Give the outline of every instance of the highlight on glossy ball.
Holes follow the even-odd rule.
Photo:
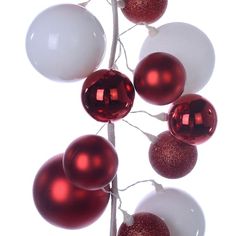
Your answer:
[[[109,70],[103,69],[95,72],[88,76],[83,85],[82,90],[81,97],[82,103],[85,109],[91,117],[98,121],[104,122],[113,121],[120,119],[126,116],[130,111],[133,105],[135,95],[135,91],[133,85],[127,76],[115,70]]]
[[[152,23],[156,21],[163,15],[166,10],[168,1],[166,0],[124,0],[124,6],[125,7],[121,8],[122,12],[127,19],[134,23],[139,24],[148,24]]]
[[[85,227],[91,224],[101,216],[105,209],[109,200],[109,194],[102,190],[90,191],[75,187],[67,178],[64,173],[62,165],[62,160],[63,154],[60,154],[48,160],[39,170],[35,178],[33,186],[33,196],[35,205],[42,217],[50,223],[56,226],[69,229],[77,229]]]
[[[184,89],[185,81],[186,77],[185,70],[181,62],[175,57],[167,53],[157,52],[159,53],[153,53],[149,55],[140,61],[135,70],[134,75],[134,85],[136,90],[141,97],[148,102],[152,104],[159,105],[165,105],[170,103],[176,100],[182,93]]]
[[[162,191],[154,191],[149,194],[140,202],[135,211],[136,213],[143,212],[149,212],[153,214],[157,215],[164,220],[170,231],[170,235],[177,236],[204,236],[205,230],[205,221],[203,212],[201,208],[194,198],[185,192],[181,190],[172,188],[166,188]]]
[[[194,93],[202,89],[208,82],[211,77],[214,68],[215,60],[215,55],[213,46],[210,40],[205,33],[196,27],[192,25],[186,23],[178,22],[173,22],[161,26],[157,29],[157,33],[154,35],[149,35],[144,42],[140,54],[140,61],[145,57],[151,53],[156,52],[164,52],[169,53],[176,57],[181,61],[185,68],[186,72],[186,82],[185,86],[184,93]]]
[[[159,174],[164,177],[173,179],[180,178],[190,173],[194,167],[197,161],[197,150],[196,146],[188,144],[179,140],[172,135],[169,131],[165,131],[158,135],[155,140],[151,144],[149,150],[149,160],[151,165],[155,171]]]
[[[207,100],[201,96],[196,94],[187,94],[178,99],[174,103],[170,109],[168,117],[168,126],[171,133],[178,139],[190,144],[200,144],[206,141],[214,134],[217,124],[217,114],[212,104]]]
[[[120,227],[118,232],[118,236],[139,236],[137,235],[144,236],[169,236],[171,235],[167,226],[163,220],[159,217],[156,215],[152,214],[148,212],[141,212],[133,215],[132,216],[133,220],[133,224],[130,225],[130,226],[123,222]]]
[[[93,14],[83,7],[79,5],[67,4],[62,4],[50,7],[39,14],[34,20],[30,26],[26,38],[26,49],[29,60],[37,71],[49,79],[60,81],[69,81],[84,78],[86,77],[96,69],[102,61],[105,50],[106,40],[104,31],[100,23]]]
[[[115,177],[118,166],[118,157],[116,152],[112,144],[108,141],[102,137],[97,135],[86,135],[78,138],[71,143],[67,148],[64,155],[63,161],[63,165],[65,173],[69,180],[76,186],[86,189],[91,190],[100,189],[104,187],[110,183],[113,179]]]

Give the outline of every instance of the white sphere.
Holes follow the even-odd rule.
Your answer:
[[[36,17],[29,28],[26,38],[26,49],[28,57],[32,64],[38,72],[51,79],[56,80],[69,80],[80,79],[86,77],[96,69],[102,60],[105,51],[106,39],[104,31],[99,21],[87,10],[82,6],[70,4],[63,4],[59,5],[53,6],[45,10]]]
[[[166,52],[171,54],[176,57],[181,61],[185,68],[186,72],[186,81],[184,93],[194,93],[202,89],[206,85],[210,78],[212,74],[214,68],[215,60],[215,56],[214,49],[211,42],[207,36],[199,29],[192,25],[184,23],[179,22],[169,23],[157,28],[155,35],[153,33],[148,36],[144,42],[140,54],[140,59],[142,59],[151,53],[156,52]]]
[[[192,197],[186,193],[177,189],[168,188],[158,192],[156,191],[151,193],[140,203],[136,209],[136,212],[149,212],[159,216],[164,220],[168,227],[170,231],[170,235],[177,236],[203,236],[205,231],[205,222],[203,213],[200,207],[196,201]]]

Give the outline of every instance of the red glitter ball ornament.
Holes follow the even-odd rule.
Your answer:
[[[149,24],[154,22],[158,20],[164,13],[167,7],[168,0],[126,0],[124,1],[125,5],[124,8],[121,9],[126,18],[137,24],[143,24],[141,23]]]
[[[102,188],[110,183],[114,177],[115,177],[118,165],[118,159],[117,154],[112,144],[102,137],[97,135],[85,135],[73,141],[68,147],[65,152],[63,160],[63,165],[66,176],[68,177],[73,184],[84,189],[93,190]]]
[[[182,93],[184,89],[185,81],[186,76],[184,67],[178,59],[171,55],[163,52],[159,52],[157,53],[153,53],[144,58],[137,66],[134,73],[134,85],[136,90],[141,97],[148,102],[157,105],[163,105],[168,104],[172,102],[178,98]]]
[[[116,120],[120,119],[127,115],[132,108],[135,94],[134,88],[130,80],[123,74],[117,71],[113,70],[107,70],[99,70],[95,72],[88,76],[83,85],[82,90],[81,99],[82,97],[82,103],[85,109],[92,117],[98,121],[105,122]]]
[[[63,154],[61,154],[47,161],[39,170],[35,178],[33,186],[33,196],[35,204],[40,214],[50,223],[60,227],[71,229],[82,228],[92,223],[99,218],[105,209],[109,200],[109,194],[102,190],[90,191],[75,187],[67,178],[64,173],[62,165],[62,160]]]
[[[215,131],[217,123],[217,115],[215,110],[212,104],[200,95],[194,94],[188,94],[181,97],[174,103],[169,112],[168,119],[168,123],[169,129],[174,136],[179,139],[187,143],[192,144],[199,144],[204,142],[208,140],[212,136]]]
[[[197,161],[197,147],[183,142],[174,137],[169,131],[165,131],[158,135],[156,139],[151,143],[149,150],[149,159],[151,164],[153,168],[156,172],[164,177],[169,178],[179,178],[184,176],[188,174],[194,167]]]
[[[155,215],[150,213],[142,212],[144,213],[137,213],[132,216],[134,221],[132,225],[130,226],[124,223],[122,223],[120,227],[118,232],[118,236],[135,236],[139,235],[144,236],[170,236],[170,233],[168,228],[164,221],[162,219]]]

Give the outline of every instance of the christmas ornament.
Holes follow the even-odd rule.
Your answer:
[[[187,143],[192,144],[199,144],[204,142],[212,136],[215,131],[217,123],[217,115],[215,110],[212,104],[200,95],[194,94],[188,94],[181,97],[176,101],[175,101],[173,105],[170,109],[168,117],[168,123],[169,129],[174,136],[179,139]]]
[[[157,33],[154,35],[149,35],[144,42],[140,52],[140,60],[141,60],[151,53],[158,52],[164,52],[169,53],[178,58],[184,66],[186,71],[186,82],[185,86],[184,93],[194,93],[202,89],[206,85],[210,78],[212,74],[215,62],[215,58],[214,49],[209,39],[206,34],[196,27],[192,25],[186,23],[178,22],[174,22],[163,25],[157,29]]]
[[[145,236],[170,236],[170,232],[169,232],[168,228],[161,218],[153,214],[145,212],[141,212],[143,213],[137,213],[132,216],[134,221],[132,225],[130,226],[124,223],[122,223],[120,227],[118,232],[118,236],[138,236],[136,235]]]
[[[133,86],[130,80],[123,74],[115,70],[107,70],[99,70],[91,74],[85,81],[83,85],[82,90],[81,97],[83,105],[85,109],[92,117],[98,121],[105,122],[117,120],[122,118],[128,114],[132,107],[134,99],[135,94]]]
[[[102,60],[105,49],[106,43],[104,30],[98,20],[87,10],[79,5],[67,4],[62,4],[48,8],[37,16],[29,28],[26,39],[26,49],[29,60],[38,72],[52,80],[60,80],[67,81],[84,78],[94,71],[98,66]]]
[[[164,13],[167,7],[167,0],[124,0],[124,6],[125,7],[121,8],[122,12],[127,19],[137,24],[149,24],[154,22],[158,20]]]
[[[184,88],[185,80],[185,70],[183,66],[179,60],[170,54],[164,53],[153,53],[144,58],[137,66],[134,73],[134,85],[136,90],[141,97],[148,102],[157,105],[164,105],[172,102],[178,98],[182,93]]]
[[[62,161],[63,153],[49,160],[40,168],[35,178],[33,186],[33,195],[35,204],[40,214],[50,223],[60,227],[71,229],[84,227],[92,223],[100,217],[106,207],[109,200],[109,194],[102,190],[90,191],[75,187],[67,178],[64,173],[62,165]]]
[[[110,183],[114,177],[115,177],[118,165],[118,159],[117,154],[112,144],[102,137],[97,135],[85,135],[73,141],[68,147],[65,152],[63,160],[63,164],[64,170],[66,175],[69,179],[74,185],[85,189],[92,190],[99,189],[104,187]]]
[[[136,209],[136,213],[141,212],[149,212],[153,214],[157,215],[164,220],[169,229],[171,236],[204,236],[205,228],[205,221],[204,216],[202,210],[197,202],[188,194],[178,189],[166,188],[162,191],[154,191],[148,195],[144,200],[142,200]]]
[[[188,174],[194,167],[197,161],[197,147],[183,142],[174,137],[169,131],[165,131],[158,135],[156,139],[151,143],[149,150],[149,158],[151,165],[156,172],[164,177],[169,178],[179,178],[184,176]]]

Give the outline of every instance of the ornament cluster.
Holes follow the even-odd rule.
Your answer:
[[[37,16],[30,26],[26,38],[26,49],[29,60],[38,72],[50,79],[58,81],[68,81],[84,79],[81,95],[81,99],[84,109],[91,117],[100,122],[114,122],[126,116],[132,108],[136,93],[147,102],[158,106],[170,104],[167,121],[168,125],[168,130],[158,135],[150,145],[149,154],[150,164],[159,175],[168,178],[180,178],[191,172],[197,161],[197,145],[207,141],[214,133],[217,123],[217,114],[212,104],[202,96],[195,94],[206,85],[213,71],[215,55],[211,42],[203,32],[194,26],[185,23],[175,22],[163,25],[147,37],[141,49],[140,56],[140,61],[134,71],[133,82],[122,72],[111,68],[99,68],[106,48],[106,37],[102,26],[96,17],[85,8],[79,5],[69,4],[62,4],[48,8]],[[111,191],[109,185],[116,175],[118,164],[118,157],[114,147],[109,141],[99,135],[85,135],[73,141],[64,152],[48,160],[39,170],[34,180],[33,193],[35,204],[41,215],[49,222],[60,227],[72,229],[85,227],[97,220],[107,206]],[[200,221],[198,229],[183,230],[178,232],[174,223],[175,219],[162,215],[163,208],[152,213],[148,208],[155,209],[156,201],[150,200],[152,207],[147,207],[146,203],[140,206],[140,210],[133,215],[133,222],[130,226],[124,222],[120,227],[118,236],[134,235],[153,236],[191,236],[204,234],[204,217],[199,207],[196,212],[200,220],[189,216],[194,208],[191,201],[186,214],[191,221],[189,225]],[[124,0],[120,10],[128,20],[137,24],[150,24],[159,19],[167,9],[167,0]],[[165,189],[163,195],[167,197],[162,206],[167,206],[171,201],[177,204],[171,197],[175,192],[168,195],[169,190]],[[184,209],[184,200],[178,205],[183,207],[178,212]],[[157,193],[156,200],[161,198]]]

